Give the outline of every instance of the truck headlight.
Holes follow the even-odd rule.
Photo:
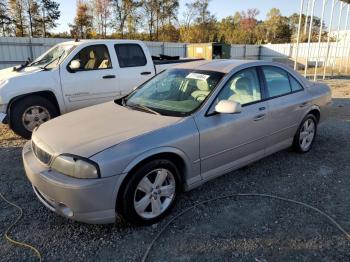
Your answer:
[[[83,158],[78,156],[70,155],[60,155],[52,162],[51,168],[56,171],[71,177],[82,179],[95,179],[100,178],[100,171],[98,165],[94,162],[88,159]]]

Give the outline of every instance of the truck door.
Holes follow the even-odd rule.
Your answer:
[[[103,44],[98,44],[84,47],[68,62],[67,66],[62,66],[61,71],[61,82],[63,95],[68,112],[71,111],[112,100],[121,96],[121,93],[119,89],[119,83],[116,78],[116,67],[115,62],[111,58],[111,53],[107,45]],[[71,69],[71,64],[75,64],[75,68]]]
[[[121,43],[114,46],[119,66],[118,71],[117,78],[120,89],[123,95],[125,95],[131,92],[133,88],[138,86],[146,81],[155,75],[155,70],[153,62],[149,53],[140,45],[136,43]],[[144,49],[147,53],[147,56],[144,51]]]

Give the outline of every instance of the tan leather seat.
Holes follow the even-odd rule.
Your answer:
[[[108,54],[106,53],[104,53],[104,59],[101,63],[98,68],[101,69],[105,69],[110,67],[110,59]]]
[[[246,77],[241,77],[236,79],[232,82],[231,89],[233,91],[233,95],[229,98],[229,100],[241,103],[242,104],[250,103],[250,102],[254,101],[254,97],[253,93],[252,84],[250,79]]]
[[[207,82],[202,80],[197,80],[196,86],[197,84],[197,90],[192,93],[191,96],[197,101],[203,102],[206,98],[210,93],[210,91],[209,86]]]
[[[95,69],[96,59],[94,51],[90,51],[89,55],[89,59],[87,63],[86,63],[84,68],[89,70],[94,69]]]

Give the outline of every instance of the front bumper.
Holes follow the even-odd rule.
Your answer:
[[[115,176],[107,178],[95,179],[80,179],[72,178],[51,170],[37,159],[32,151],[31,142],[28,142],[24,147],[22,154],[24,166],[27,177],[31,183],[35,193],[41,202],[49,209],[65,217],[85,223],[98,224],[114,223],[117,217],[115,209],[117,194],[117,190],[121,182],[120,176]]]

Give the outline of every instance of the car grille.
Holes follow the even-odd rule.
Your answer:
[[[53,156],[39,147],[33,142],[32,143],[32,148],[35,155],[38,160],[47,165],[51,162],[52,157]]]

